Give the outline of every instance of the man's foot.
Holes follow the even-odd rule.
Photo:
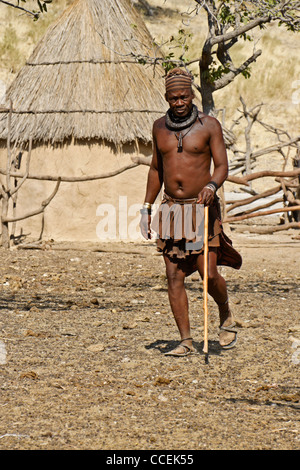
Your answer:
[[[220,326],[219,335],[219,342],[220,346],[224,349],[229,349],[235,346],[237,339],[237,330],[234,328],[236,324],[234,322],[232,317],[230,317]]]
[[[191,354],[195,351],[192,345],[192,338],[186,338],[181,341],[177,347],[176,347],[172,350],[164,354],[167,356],[183,357]]]
[[[230,311],[228,303],[228,299],[223,303],[218,303],[219,309],[220,319],[219,342],[220,346],[224,349],[228,349],[232,348],[236,344],[237,338],[237,330],[234,328],[236,324],[235,323],[232,315]]]

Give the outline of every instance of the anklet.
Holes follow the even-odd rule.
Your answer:
[[[228,304],[229,300],[227,297],[227,300],[225,302],[221,303],[216,302],[218,306],[223,306],[227,304]]]

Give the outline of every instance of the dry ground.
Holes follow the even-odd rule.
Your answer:
[[[1,319],[0,340],[1,399],[0,448],[4,450],[55,449],[188,450],[205,449],[233,450],[276,449],[295,450],[300,448],[299,419],[300,402],[299,385],[300,347],[299,291],[299,241],[293,232],[284,235],[262,236],[236,235],[232,238],[245,260],[241,271],[220,268],[227,280],[232,307],[239,325],[239,339],[236,349],[222,352],[218,346],[218,325],[216,308],[210,298],[209,349],[209,364],[205,364],[202,348],[203,329],[201,285],[196,275],[187,279],[194,340],[199,353],[185,358],[164,357],[164,353],[177,343],[178,335],[168,304],[163,260],[155,251],[154,244],[109,244],[94,246],[71,246],[56,243],[46,250],[0,250],[1,263],[0,302]]]

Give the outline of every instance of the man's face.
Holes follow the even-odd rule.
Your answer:
[[[182,88],[180,89],[176,89],[172,91],[168,91],[165,96],[166,100],[168,103],[173,114],[178,117],[183,117],[189,114],[192,108],[193,103],[192,102],[194,95],[191,88]]]

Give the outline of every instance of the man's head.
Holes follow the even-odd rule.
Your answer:
[[[194,97],[194,94],[192,90],[192,77],[189,73],[184,70],[177,68],[175,68],[168,73],[165,80],[166,92],[165,97],[169,105],[171,110],[175,116],[179,117],[183,117],[189,114],[191,110],[193,105],[192,101]]]

